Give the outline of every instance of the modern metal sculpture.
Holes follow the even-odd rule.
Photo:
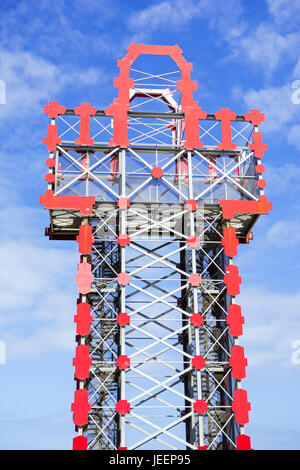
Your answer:
[[[187,62],[178,46],[156,46],[131,44],[125,57],[117,62],[121,75],[113,80],[119,94],[107,109],[99,110],[85,102],[71,110],[52,101],[44,108],[51,121],[44,141],[50,153],[46,178],[49,187],[39,200],[50,213],[50,227],[45,230],[50,239],[77,240],[80,256],[76,278],[79,295],[75,317],[77,346],[74,360],[76,388],[72,411],[78,436],[73,439],[73,449],[251,449],[250,439],[244,432],[250,408],[246,392],[241,385],[247,363],[239,338],[242,334],[244,319],[237,298],[240,291],[241,277],[234,261],[239,243],[247,243],[252,237],[252,228],[260,214],[267,214],[272,207],[265,194],[264,167],[261,162],[266,148],[259,127],[265,116],[256,109],[239,116],[227,108],[208,115],[192,97],[197,85],[191,78],[192,64]]]

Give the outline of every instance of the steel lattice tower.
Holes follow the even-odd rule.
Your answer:
[[[239,338],[242,334],[244,319],[238,301],[241,280],[235,261],[238,243],[247,243],[252,237],[252,228],[260,214],[266,214],[273,207],[264,194],[264,166],[260,163],[266,149],[259,127],[265,116],[257,109],[238,116],[225,107],[213,114],[206,114],[192,97],[197,85],[191,78],[192,65],[185,60],[179,46],[156,46],[131,44],[125,57],[117,62],[121,75],[113,81],[119,95],[107,109],[99,110],[86,103],[69,110],[55,101],[44,107],[51,121],[44,141],[50,154],[46,162],[49,170],[45,177],[49,187],[39,200],[50,213],[50,228],[45,230],[49,239],[77,239],[80,256],[76,278],[79,295],[75,318],[77,347],[73,363],[77,385],[72,408],[77,435],[73,442],[73,449],[251,449],[250,439],[244,432],[250,408],[246,392],[241,385],[247,363]]]

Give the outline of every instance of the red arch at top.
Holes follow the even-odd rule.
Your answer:
[[[117,64],[120,69],[120,76],[114,79],[114,87],[118,89],[118,96],[109,107],[105,109],[105,115],[113,117],[113,136],[110,142],[110,146],[119,146],[123,148],[129,147],[127,114],[130,104],[129,90],[134,87],[134,79],[129,77],[130,68],[133,63],[139,56],[144,54],[155,55],[165,55],[171,57],[177,65],[181,73],[181,80],[177,81],[177,89],[182,91],[182,110],[185,115],[185,131],[186,139],[185,146],[186,150],[191,150],[195,148],[200,148],[204,145],[200,142],[199,135],[199,129],[198,120],[206,118],[206,113],[199,107],[197,102],[193,100],[193,91],[197,90],[197,82],[191,80],[192,63],[188,63],[182,54],[182,51],[178,45],[171,46],[153,45],[142,45],[133,43],[128,47],[128,51],[123,59],[118,60]]]

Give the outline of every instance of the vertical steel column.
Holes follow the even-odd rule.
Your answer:
[[[125,157],[126,153],[124,149],[119,152],[120,183],[120,190],[119,188],[120,197],[125,198],[126,194],[126,161]],[[120,414],[119,418],[120,434],[120,441],[119,446],[124,448],[126,445],[125,421],[126,415]],[[119,235],[126,234],[127,229],[126,224],[126,210],[119,208]],[[123,368],[120,372],[120,400],[126,400],[126,382],[125,371]],[[120,273],[126,273],[126,246],[120,246]],[[126,285],[120,285],[120,311],[126,313]],[[120,326],[119,335],[120,333],[120,355],[125,355],[125,326]]]

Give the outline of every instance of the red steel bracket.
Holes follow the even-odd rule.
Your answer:
[[[204,368],[205,366],[206,361],[204,357],[201,355],[197,355],[199,356],[194,356],[192,359],[192,365],[195,369],[200,370]]]
[[[45,176],[46,183],[47,181],[50,184],[54,183],[55,179],[55,174],[53,173],[47,173]]]
[[[206,403],[205,400],[202,400],[200,399],[195,401],[193,408],[194,406],[194,410],[197,414],[201,414],[202,415],[206,413],[208,408]]]
[[[154,179],[158,179],[162,178],[163,174],[163,172],[162,168],[158,167],[154,167],[153,169],[152,167],[151,174]]]
[[[198,327],[202,326],[204,319],[203,321],[203,316],[199,313],[193,313],[190,318],[190,322],[194,327]]]
[[[197,287],[201,284],[202,280],[201,276],[196,273],[194,273],[190,275],[188,279],[189,283],[194,287]]]
[[[117,367],[122,370],[126,369],[130,367],[130,358],[126,355],[121,355],[117,357],[116,363]]]
[[[222,209],[224,219],[231,219],[237,214],[268,214],[269,211],[272,210],[272,202],[267,200],[267,197],[263,195],[259,196],[259,201],[237,200],[220,200],[219,204]]]
[[[185,204],[187,210],[188,209],[190,211],[196,211],[197,207],[198,207],[198,203],[197,201],[193,199],[188,199],[190,200],[187,200]]]
[[[194,248],[198,247],[200,243],[200,239],[196,236],[194,235],[190,235],[192,236],[189,236],[187,240],[187,244],[192,248]]]
[[[49,118],[56,118],[61,114],[65,114],[66,110],[65,106],[59,105],[59,102],[54,101],[50,101],[49,104],[44,106],[44,113],[47,114],[48,114]]]
[[[130,201],[129,199],[125,197],[122,197],[117,200],[117,205],[119,208],[120,209],[128,209],[130,206]]]
[[[257,165],[255,167],[256,172],[260,174],[261,174],[265,172],[265,166],[261,164]]]
[[[40,195],[40,204],[44,205],[45,209],[67,209],[80,210],[80,215],[91,215],[93,212],[93,205],[95,202],[95,197],[91,196],[54,196],[53,190],[46,190],[44,195]]]
[[[119,414],[124,415],[130,412],[130,403],[126,400],[119,400],[116,405],[116,410]]]
[[[130,324],[130,317],[127,313],[123,312],[122,312],[120,313],[119,313],[116,319],[116,320],[120,327],[121,326],[126,326]]]
[[[128,246],[130,243],[130,237],[128,235],[124,234],[120,234],[117,238],[117,242],[121,247]]]
[[[130,283],[130,278],[129,274],[125,272],[122,272],[118,274],[116,279],[119,285],[124,286]]]
[[[256,183],[256,184],[258,188],[263,189],[266,187],[266,181],[262,179],[258,179]]]
[[[50,168],[54,168],[56,163],[56,160],[53,158],[48,158],[46,161],[46,165]]]
[[[245,113],[244,115],[244,119],[247,121],[249,121],[254,125],[260,125],[262,121],[265,121],[265,115],[262,113],[257,109],[252,109],[249,113]]]

